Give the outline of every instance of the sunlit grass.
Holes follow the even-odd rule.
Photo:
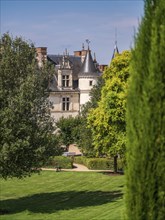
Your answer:
[[[4,214],[0,216],[0,220],[22,220],[27,219],[34,220],[73,220],[71,219],[80,220],[102,220],[106,219],[109,220],[118,220],[122,219],[124,212],[123,196],[124,176],[111,176],[102,173],[80,172],[64,172],[44,171],[39,175],[34,175],[31,177],[21,180],[15,179],[6,180],[1,180],[1,210]]]

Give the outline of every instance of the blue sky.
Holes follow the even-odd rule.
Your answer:
[[[91,50],[96,53],[96,58],[100,64],[108,64],[111,59],[113,51],[115,39],[115,29],[117,29],[117,39],[119,51],[122,51],[130,48],[133,44],[133,37],[139,21],[143,15],[143,7],[144,5],[143,0],[82,0],[84,1],[76,0],[8,0],[0,0],[1,4],[0,11],[1,9],[0,30],[1,34],[2,34],[8,31],[14,36],[21,36],[25,39],[34,42],[36,47],[42,46],[48,48],[48,54],[63,54],[66,47],[71,55],[73,51],[82,49],[82,45],[87,38],[91,41],[90,46]]]

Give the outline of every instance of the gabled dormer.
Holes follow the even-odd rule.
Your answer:
[[[66,54],[64,54],[60,62],[59,68],[57,72],[58,81],[58,85],[59,89],[64,90],[73,89],[73,67],[70,60],[69,61],[69,56],[66,52]]]

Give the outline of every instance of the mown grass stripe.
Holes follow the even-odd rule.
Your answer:
[[[32,177],[21,180],[13,179],[5,181],[1,179],[1,209],[7,209],[11,214],[1,215],[1,220],[39,220],[75,220],[117,220],[122,219],[123,203],[122,195],[124,188],[124,176],[110,176],[100,173],[91,173],[84,172],[80,173],[76,172],[62,172],[44,171],[39,175],[33,175]]]

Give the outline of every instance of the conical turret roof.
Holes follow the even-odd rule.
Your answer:
[[[117,45],[117,41],[115,41],[115,45],[112,57],[111,61],[112,60],[113,60],[116,54],[119,54],[119,51]]]
[[[100,76],[100,72],[99,71],[96,67],[95,65],[90,51],[89,48],[88,48],[84,61],[82,65],[78,74],[79,77],[92,77],[96,76],[94,77]]]

